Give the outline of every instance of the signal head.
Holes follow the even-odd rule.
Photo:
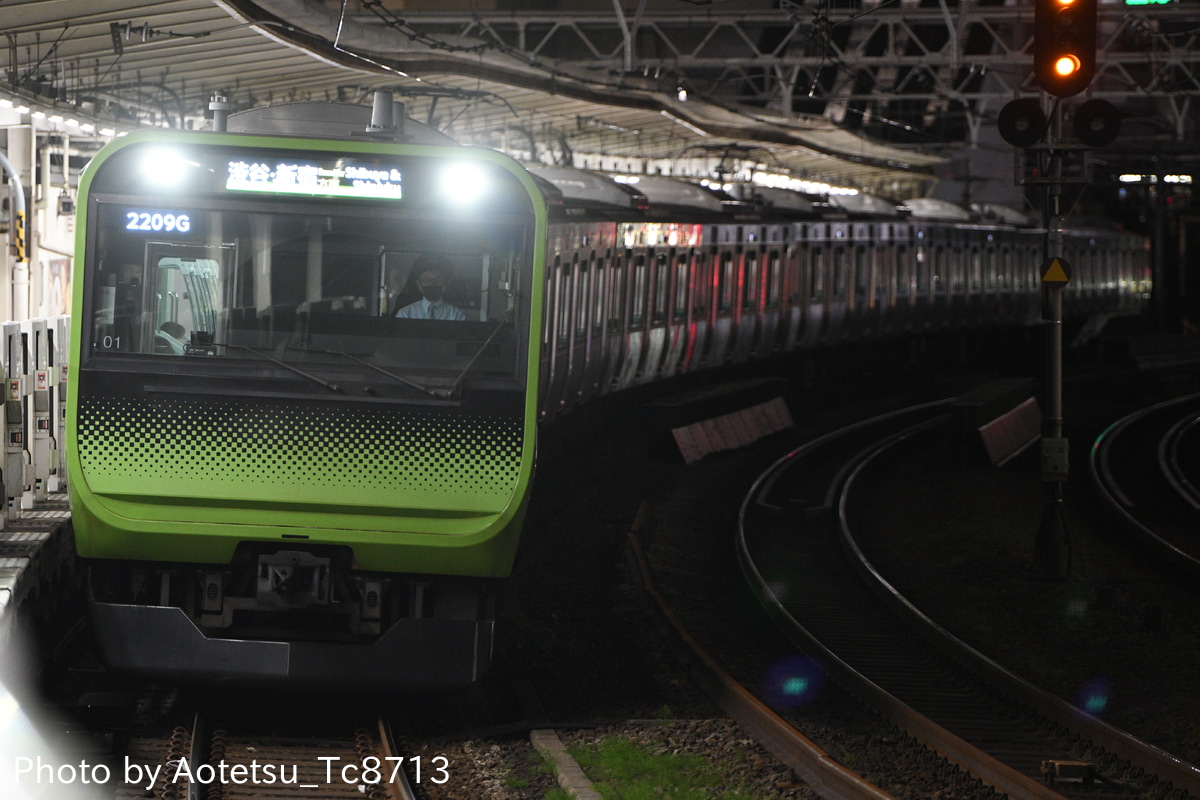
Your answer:
[[[1095,71],[1097,12],[1097,0],[1035,0],[1034,61],[1034,72],[1043,89],[1059,97],[1069,97],[1079,93],[1090,83]]]

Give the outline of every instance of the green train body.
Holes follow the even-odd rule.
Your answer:
[[[138,132],[108,145],[87,168],[80,184],[72,357],[67,447],[69,482],[77,551],[89,563],[93,613],[107,659],[117,667],[179,677],[321,681],[330,675],[398,688],[463,683],[477,678],[491,659],[494,584],[511,571],[533,469],[539,335],[546,215],[543,197],[522,167],[494,151],[447,145],[222,133]],[[404,318],[394,306],[435,261],[460,320]]]

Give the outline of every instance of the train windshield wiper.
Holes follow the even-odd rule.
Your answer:
[[[352,360],[405,385],[433,397],[442,397],[439,393],[430,387],[380,367],[356,355],[343,351],[325,350],[321,349],[288,347],[292,349],[304,352],[338,356]]]
[[[325,380],[266,353],[258,349],[243,345],[225,344],[215,345],[231,349],[244,350],[304,377],[322,386],[331,391],[340,393],[343,391],[340,385]]]
[[[438,396],[449,398],[459,389],[460,385],[467,375],[474,367],[480,357],[487,349],[499,332],[510,319],[513,312],[509,311],[498,321],[496,326],[469,361],[452,384],[449,389],[438,392]]]

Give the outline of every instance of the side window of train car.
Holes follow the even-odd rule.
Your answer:
[[[911,259],[911,250],[907,244],[900,243],[894,249],[895,258],[896,290],[897,297],[907,297],[909,293],[912,266]]]
[[[1010,291],[1011,285],[1012,259],[1012,248],[1005,243],[999,249],[997,256],[997,278],[999,287],[1002,292]]]
[[[968,287],[971,294],[976,294],[980,292],[982,288],[983,276],[983,255],[978,245],[975,245],[970,248],[968,266]]]

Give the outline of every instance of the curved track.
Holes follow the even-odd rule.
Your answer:
[[[869,502],[864,487],[868,473],[890,449],[944,433],[944,402],[893,414],[817,440],[787,455],[761,476],[743,504],[740,536],[743,571],[765,606],[791,639],[833,677],[912,735],[1009,797],[1051,798],[1065,796],[1182,797],[1200,792],[1200,773],[1194,767],[1116,730],[1020,680],[948,634],[907,602],[871,567],[855,544],[845,514],[850,503]],[[833,474],[832,482],[818,477]]]
[[[1200,415],[1200,395],[1189,395],[1142,409],[1114,423],[1098,437],[1092,448],[1089,464],[1093,482],[1102,500],[1129,531],[1176,569],[1191,578],[1200,577],[1200,537],[1196,533],[1200,515],[1200,502],[1190,476],[1197,471],[1197,420]]]

